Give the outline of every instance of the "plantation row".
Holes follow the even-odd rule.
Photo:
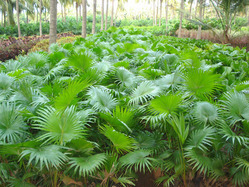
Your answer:
[[[80,35],[82,32],[82,20],[77,21],[76,19],[68,16],[65,22],[59,19],[57,23],[57,33],[68,32],[72,32],[76,35]],[[135,27],[152,27],[154,21],[151,19],[135,20],[125,19],[123,20],[118,20],[115,22],[115,26],[120,27],[134,26]],[[21,29],[22,36],[28,36],[39,35],[39,23],[32,23],[26,24],[24,23],[20,25]],[[8,38],[8,36],[17,37],[18,35],[18,31],[17,26],[0,26],[0,38]],[[202,25],[202,30],[208,30],[211,28],[221,29],[222,26],[219,20],[213,18],[211,19],[206,19],[202,21],[207,25]],[[176,32],[179,28],[179,19],[171,19],[168,23],[168,28],[167,35],[176,35],[175,31]],[[198,30],[198,25],[195,21],[183,20],[182,28],[189,30]],[[236,30],[242,27],[246,27],[248,22],[245,18],[237,17],[235,23],[236,21],[236,25],[232,25],[232,30]],[[162,19],[162,27],[154,27],[153,32],[154,31],[158,34],[163,35],[161,34],[166,34],[165,27],[165,19]],[[92,31],[92,16],[87,16],[87,32],[89,35]],[[42,28],[43,34],[49,34],[49,22],[42,22]],[[96,21],[96,32],[100,32],[101,24],[100,26],[101,16],[97,16]],[[110,26],[108,23],[108,27]],[[110,23],[110,17],[109,20]]]
[[[159,167],[161,172],[155,179],[154,183],[186,185],[190,185],[198,180],[210,184],[221,183],[225,185],[233,184],[240,185],[248,185],[249,179],[249,107],[248,98],[249,84],[248,80],[249,70],[248,66],[249,54],[245,49],[234,48],[202,41],[161,36],[159,37],[133,29],[113,29],[85,38],[78,38],[74,43],[61,46],[55,44],[51,46],[50,53],[44,52],[31,53],[26,56],[19,56],[17,60],[9,60],[1,65],[0,82],[0,95],[1,99],[0,110],[0,181],[2,186],[52,186],[73,184],[86,186],[92,183],[110,186],[115,185],[129,186],[137,184],[138,174],[158,171]]]

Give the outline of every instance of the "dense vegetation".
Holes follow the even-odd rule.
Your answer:
[[[85,186],[93,181],[98,184],[111,186],[113,184],[126,186],[135,184],[138,172],[142,173],[152,172],[160,168],[161,172],[155,183],[187,185],[199,178],[208,183],[219,181],[239,185],[248,185],[249,179],[249,103],[248,99],[249,53],[244,49],[234,48],[199,40],[181,39],[172,37],[158,36],[132,29],[113,29],[85,38],[78,38],[74,43],[61,46],[54,44],[50,46],[50,53],[44,52],[31,53],[26,56],[19,56],[17,60],[9,60],[1,65],[0,82],[0,94],[1,98],[0,111],[0,186],[51,186],[75,184]]]
[[[129,26],[138,27],[151,27],[156,34],[166,34],[166,30],[165,19],[163,19],[160,27],[153,27],[153,19],[142,19],[138,20],[124,19],[122,20],[118,20],[114,23],[116,27],[125,27]],[[82,31],[82,21],[78,21],[73,17],[67,17],[66,21],[59,19],[57,23],[57,33],[70,32],[76,35],[80,35]],[[28,36],[39,35],[39,23],[21,23],[21,32],[23,36]],[[16,37],[18,36],[18,31],[17,26],[0,26],[0,35]],[[207,19],[203,20],[204,24],[202,28],[204,30],[208,30],[211,28],[221,29],[222,27],[220,21],[215,18]],[[175,37],[176,33],[175,33],[179,28],[179,19],[171,19],[168,23],[168,29],[167,34]],[[247,18],[237,17],[234,25],[233,25],[232,29],[235,30],[239,29],[239,28],[247,26]],[[188,30],[198,30],[198,25],[193,21],[187,20],[183,20],[183,24],[182,27]],[[92,29],[92,25],[93,17],[88,15],[87,20],[87,33],[91,35]],[[42,28],[43,34],[49,34],[49,22],[42,22]],[[100,32],[100,28],[101,16],[96,16],[96,32]],[[112,19],[109,16],[108,20]]]

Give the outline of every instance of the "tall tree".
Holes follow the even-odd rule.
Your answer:
[[[16,0],[16,7],[17,15],[17,19],[18,33],[18,37],[21,37],[21,31],[20,26],[20,22],[19,9],[19,0]]]
[[[13,10],[13,4],[11,0],[6,0],[7,2],[7,10],[8,24],[12,26],[16,25],[15,24]]]
[[[106,0],[106,13],[105,26],[105,30],[107,30],[108,16],[108,8],[109,0]]]
[[[153,26],[155,26],[155,0],[151,0],[153,1],[153,19],[152,17],[153,21]]]
[[[49,45],[53,44],[51,43],[56,43],[57,31],[57,0],[50,0],[50,24],[49,39]]]
[[[178,37],[181,37],[182,36],[182,32],[181,34],[182,30],[182,24],[183,18],[184,4],[184,0],[181,0],[180,13],[180,19],[179,30]]]
[[[200,0],[199,7],[200,5],[199,10],[199,18],[201,22],[202,20],[203,13],[202,15],[203,7],[203,0]],[[201,30],[202,26],[199,24],[198,28],[197,37],[196,39],[201,39]]]
[[[162,14],[162,1],[164,0],[159,0],[160,2],[160,7],[159,20],[159,26],[161,26],[161,22]]]
[[[112,5],[111,18],[111,26],[115,25],[113,23],[115,22],[113,21],[114,19],[114,0],[112,0]]]
[[[40,25],[40,29],[39,27],[40,31],[40,36],[42,36],[42,0],[40,0],[40,10],[39,14],[40,13],[39,17]]]
[[[82,14],[83,17],[82,22],[82,37],[85,38],[86,38],[86,31],[87,17],[87,0],[82,0],[82,11],[83,9]]]
[[[170,0],[165,0],[165,15],[166,13],[165,17],[166,15],[165,20],[166,18],[165,22],[166,20],[166,34],[167,36],[168,28],[168,1]]]
[[[104,28],[104,0],[102,0],[101,9],[101,32]]]
[[[192,14],[191,16],[192,12],[192,7],[194,0],[190,0],[190,5],[189,14],[189,18],[192,19]]]
[[[92,34],[95,34],[96,22],[96,2],[97,4],[96,0],[93,0],[93,16],[92,29]]]

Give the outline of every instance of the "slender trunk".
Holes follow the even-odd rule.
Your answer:
[[[109,0],[107,0],[106,7],[106,13],[105,26],[105,30],[107,30],[108,16],[108,6]]]
[[[66,23],[67,19],[67,14],[66,3],[64,6],[64,20]]]
[[[155,20],[155,24],[157,27],[157,23],[158,13],[158,0],[156,2],[156,11]]]
[[[162,12],[162,1],[164,0],[160,0],[160,8],[159,21],[159,26],[161,26],[161,22]]]
[[[15,24],[13,12],[13,8],[11,0],[7,0],[7,9],[8,23],[9,25],[14,26]]]
[[[197,16],[197,12],[199,1],[197,0],[195,11],[195,19]]]
[[[40,36],[42,36],[42,0],[40,0]]]
[[[101,9],[101,15],[102,13],[101,18],[101,32],[104,28],[104,0],[102,0]]]
[[[57,30],[57,0],[50,0],[50,25],[49,40],[49,45],[51,45],[51,44],[56,42]]]
[[[172,18],[175,19],[175,6],[174,5],[176,4],[171,4],[172,12]]]
[[[82,14],[81,7],[83,6],[79,5],[79,19],[81,20],[82,19],[82,15],[80,14]]]
[[[28,24],[29,23],[28,10],[26,12],[26,23]]]
[[[199,19],[202,20],[202,17],[203,13],[202,15],[203,4],[203,0],[200,0],[200,6],[199,15]],[[200,24],[198,27],[197,38],[195,39],[201,39],[201,28],[202,28]]]
[[[153,26],[155,26],[155,0],[153,0]]]
[[[62,21],[64,21],[64,15],[63,8],[63,4],[61,2],[61,13]]]
[[[44,16],[45,23],[47,20],[47,12],[45,7],[44,9],[45,13],[45,18]]]
[[[3,12],[3,22],[5,28],[6,25],[6,11],[4,7]]]
[[[18,33],[18,37],[21,37],[21,33],[20,24],[19,9],[19,0],[16,0],[16,7],[17,15],[17,19]]]
[[[181,5],[180,10],[181,8],[180,13],[180,18],[179,31],[178,36],[179,38],[182,37],[182,32],[181,34],[182,30],[182,22],[183,18],[184,4],[184,0],[181,0]]]
[[[114,0],[112,0],[112,6],[111,19],[111,26],[113,26],[113,22],[114,12]]]
[[[93,0],[93,16],[92,29],[92,34],[95,34],[96,20],[96,0]]]
[[[202,9],[202,17],[204,20],[205,10],[205,6],[203,1],[202,6],[203,6]]]
[[[189,18],[192,19],[192,14],[191,16],[192,11],[192,7],[193,3],[194,0],[192,0],[190,4],[189,14]]]
[[[168,0],[165,0],[165,4],[166,4],[165,8],[166,20],[165,19],[166,23],[166,34],[167,36],[168,28]]]
[[[86,38],[86,29],[87,15],[87,0],[82,0],[82,11],[83,9],[82,14],[83,17],[82,22],[82,37],[85,38]]]
[[[78,3],[76,1],[76,20],[78,23]]]
[[[39,11],[37,6],[36,13],[36,23],[38,23],[38,19]]]
[[[249,5],[247,8],[247,13],[248,25],[249,27]]]

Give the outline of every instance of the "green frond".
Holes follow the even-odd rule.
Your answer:
[[[148,156],[150,156],[150,151],[146,150],[136,150],[133,152],[131,152],[120,158],[119,161],[123,167],[127,167],[125,168],[130,169],[133,167],[134,167],[135,171],[141,171],[145,172],[147,168],[147,170],[151,171],[152,166],[152,162],[153,162],[156,160]]]
[[[228,119],[231,120],[231,124],[235,124],[238,121],[244,120],[249,120],[249,104],[247,100],[245,95],[242,93],[234,92],[232,93],[226,93],[225,96],[226,100],[224,101],[223,101],[225,109],[226,109],[226,114],[228,115]]]
[[[210,146],[212,145],[214,137],[216,130],[214,128],[205,126],[207,127],[202,128],[204,129],[201,129],[193,131],[190,135],[190,137],[187,142],[187,145],[191,148],[197,148],[203,151],[207,151]]]
[[[88,87],[90,86],[89,82],[86,80],[81,81],[77,80],[69,83],[68,87],[63,89],[61,93],[55,98],[54,103],[56,109],[63,110],[67,107],[68,107],[77,103],[77,95],[82,91]]]
[[[220,133],[225,140],[227,141],[231,141],[233,145],[236,141],[237,142],[241,145],[248,145],[249,141],[249,138],[247,137],[241,136],[243,135],[238,135],[234,132],[232,130],[227,124],[221,124],[220,127]]]
[[[93,66],[93,62],[90,56],[87,54],[79,53],[81,54],[76,54],[72,55],[68,58],[68,62],[67,60],[69,66],[71,66],[77,70],[82,71],[80,72],[85,72],[89,70]]]
[[[14,143],[18,142],[21,138],[23,136],[27,133],[25,131],[26,125],[21,115],[18,111],[18,108],[14,105],[16,104],[7,103],[3,103],[1,104],[0,105],[0,141],[2,141],[5,143]]]
[[[220,90],[220,84],[218,83],[219,79],[219,75],[211,73],[207,71],[204,71],[200,69],[189,69],[185,74],[183,78],[185,79],[185,85],[188,91],[189,91],[195,95],[197,97],[202,99],[203,98],[211,97],[215,92],[215,91]]]
[[[179,176],[176,174],[175,174],[171,176],[170,176],[166,174],[164,175],[166,176],[160,177],[156,180],[157,185],[158,184],[164,183],[163,184],[163,186],[167,187],[173,185],[174,185],[174,183],[175,179]]]
[[[4,73],[0,73],[0,93],[2,90],[6,90],[10,88],[15,79],[12,77],[11,77]]]
[[[83,176],[85,177],[93,174],[99,169],[103,166],[106,160],[106,155],[103,153],[99,154],[91,155],[90,156],[84,157],[76,157],[70,158],[69,165],[71,165],[69,169],[74,168],[74,172],[76,175],[76,172],[79,176]]]
[[[185,119],[182,113],[181,115],[180,113],[179,117],[173,116],[172,117],[170,120],[168,120],[170,124],[171,125],[178,136],[179,139],[182,145],[186,142],[185,141],[187,138],[189,134],[189,126],[186,126],[185,121]]]
[[[168,95],[164,95],[154,98],[156,99],[151,100],[150,105],[152,109],[161,114],[166,114],[166,115],[170,114],[175,113],[182,103],[183,101],[183,99],[181,95],[171,94],[166,94]]]
[[[65,163],[68,159],[66,155],[62,152],[60,151],[61,147],[59,146],[54,145],[50,145],[48,146],[44,146],[36,148],[26,148],[26,149],[22,151],[21,156],[19,160],[20,160],[29,155],[29,160],[28,164],[29,166],[32,162],[33,165],[38,165],[39,169],[42,170],[45,166],[48,170],[51,169],[53,167],[57,169],[64,165]]]
[[[135,85],[135,77],[133,73],[126,69],[122,67],[118,68],[116,71],[117,83],[121,83],[121,85],[123,85],[128,88],[133,88]]]
[[[130,105],[144,104],[145,103],[152,99],[160,93],[160,88],[154,85],[152,82],[148,81],[143,81],[138,87],[134,89],[131,96],[130,96],[131,98],[129,102]]]
[[[83,135],[83,125],[81,121],[80,120],[80,116],[78,116],[74,106],[73,108],[73,106],[67,108],[63,111],[57,111],[53,108],[49,107],[47,107],[37,112],[39,116],[35,120],[36,124],[34,126],[35,129],[41,130],[44,134],[39,137],[38,136],[38,140],[45,142],[43,143],[50,142],[54,142],[60,145],[62,145],[66,143],[72,141],[70,140],[81,138]]]
[[[101,112],[107,112],[111,113],[111,110],[115,108],[117,104],[117,100],[114,98],[113,97],[106,89],[94,87],[91,87],[88,91],[87,96],[88,94],[89,99],[88,99],[91,106],[92,104],[93,108],[94,109]]]
[[[213,124],[218,120],[219,116],[218,110],[217,107],[212,104],[208,102],[197,102],[195,107],[194,110],[194,117],[197,122],[201,124],[209,124],[207,123]]]
[[[102,133],[111,141],[115,149],[118,153],[127,152],[131,151],[134,147],[134,143],[135,143],[134,139],[122,133],[117,131],[112,127],[106,125],[101,128]]]

